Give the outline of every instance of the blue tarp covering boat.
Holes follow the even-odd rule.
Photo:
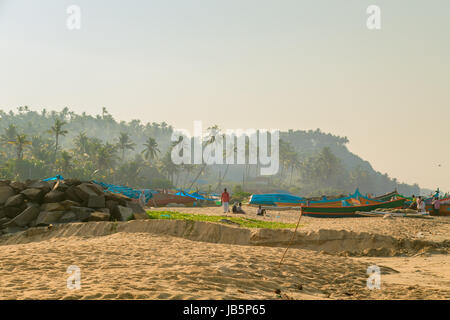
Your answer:
[[[99,182],[94,180],[93,182],[101,186],[107,190],[105,191],[109,191],[113,193],[119,193],[133,199],[139,199],[142,191],[144,191],[146,202],[148,202],[152,197],[152,191],[148,189],[134,189],[129,187],[118,185],[107,184],[102,182]]]
[[[255,194],[251,196],[250,200],[250,204],[261,205],[267,205],[271,206],[275,205],[276,202],[289,203],[302,203],[306,201],[306,199],[288,194]]]
[[[306,203],[307,199],[300,197],[288,194],[256,194],[251,196],[250,200],[250,204],[259,205],[265,205],[274,206],[278,203],[290,203],[297,204]],[[355,192],[349,196],[336,199],[328,199],[324,196],[321,200],[309,201],[310,204],[321,203],[329,203],[339,201],[344,201],[343,204],[348,200],[353,199],[361,199],[375,201],[380,203],[383,201],[369,198],[361,194],[357,188]]]

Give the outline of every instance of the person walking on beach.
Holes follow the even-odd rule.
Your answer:
[[[432,202],[434,214],[437,215],[439,214],[440,206],[440,201],[438,197],[435,197]]]
[[[418,199],[417,204],[417,208],[418,212],[425,212],[425,208],[426,208],[425,202],[422,198],[421,195]]]
[[[142,207],[145,207],[146,203],[146,198],[144,190],[142,190],[139,198],[139,201]]]
[[[412,194],[412,200],[409,208],[415,210],[417,209],[417,199],[414,194],[413,196]]]
[[[229,202],[230,198],[229,193],[228,193],[226,188],[225,187],[224,191],[221,196],[221,200],[224,208],[224,213],[228,213],[229,211]]]

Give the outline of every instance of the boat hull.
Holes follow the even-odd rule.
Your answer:
[[[156,207],[163,207],[168,205],[169,204],[182,204],[186,206],[193,206],[195,199],[193,198],[182,196],[170,194],[165,194],[155,193],[151,199],[149,200],[148,205]]]
[[[360,211],[366,212],[371,211],[382,208],[401,208],[406,200],[407,199],[399,199],[397,200],[391,201],[369,205],[341,207],[320,207],[310,206],[301,208],[303,212],[302,214],[306,216],[321,218],[332,218],[355,217],[360,217],[360,215],[355,214]]]
[[[430,212],[430,215],[435,216],[450,216],[450,203],[445,203],[447,204],[442,204],[440,205],[440,209],[438,214],[435,213],[433,208],[432,205],[427,205],[426,208],[427,211]]]

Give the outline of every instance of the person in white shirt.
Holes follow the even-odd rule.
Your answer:
[[[427,211],[424,209],[426,208],[425,201],[421,198],[423,197],[419,197],[418,200],[417,209],[418,207],[418,212],[423,212]]]

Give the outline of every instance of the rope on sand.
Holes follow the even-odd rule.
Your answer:
[[[294,238],[297,232],[302,215],[302,209],[300,209],[300,215],[294,232],[290,241],[289,242],[287,247],[279,263],[279,266],[277,267],[281,267],[282,262],[288,250],[291,245]]]

